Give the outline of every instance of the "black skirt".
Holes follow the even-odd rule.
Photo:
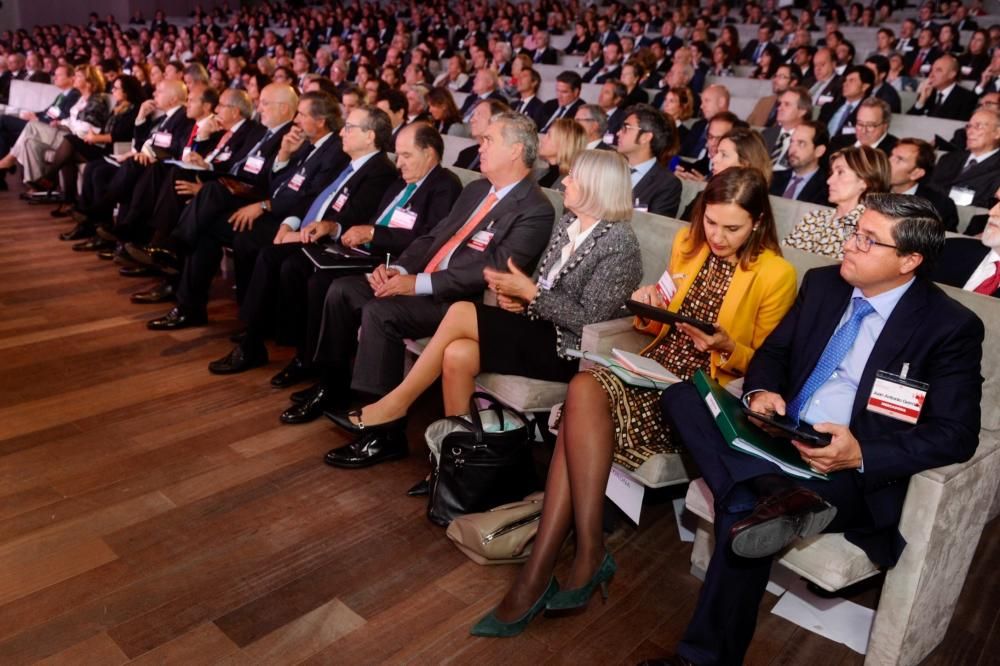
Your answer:
[[[578,360],[561,358],[557,352],[557,334],[555,326],[551,322],[543,320],[531,320],[527,316],[506,311],[500,308],[476,303],[478,325],[481,372],[516,375],[548,381],[568,382],[578,370]]]

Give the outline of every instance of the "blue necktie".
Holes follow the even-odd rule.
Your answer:
[[[787,416],[797,421],[800,413],[816,391],[827,381],[846,356],[856,340],[863,320],[875,310],[868,301],[860,297],[854,297],[852,301],[853,312],[849,320],[833,334],[812,372],[807,379],[799,393],[786,407]]]
[[[846,119],[851,109],[851,105],[845,102],[837,112],[831,119],[828,124],[828,131],[831,138],[838,134]]]
[[[396,210],[404,206],[412,196],[417,187],[416,183],[409,183],[404,189],[400,198],[393,205],[388,208],[376,224],[376,226],[386,226],[390,223],[392,216]]]
[[[303,229],[319,219],[329,206],[329,202],[338,191],[343,184],[353,172],[353,167],[350,163],[333,182],[333,183],[323,190],[313,202],[307,212],[302,225]]]

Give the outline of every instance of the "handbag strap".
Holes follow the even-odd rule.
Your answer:
[[[504,416],[504,409],[517,416],[523,424],[527,425],[529,421],[522,413],[497,401],[495,397],[488,393],[480,391],[475,391],[470,398],[469,411],[480,432],[483,430],[478,408],[475,400],[480,399],[487,402],[488,408],[494,412],[500,425],[501,431],[505,429],[506,422]]]

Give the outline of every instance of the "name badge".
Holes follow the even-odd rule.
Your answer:
[[[960,69],[963,76],[967,76],[971,74],[973,69],[969,66],[964,66],[960,68]]]
[[[401,209],[396,209],[390,219],[388,226],[391,228],[399,228],[409,230],[414,228],[417,217],[417,213],[408,209]]]
[[[822,95],[818,98],[817,103],[818,105],[822,105],[833,101],[833,96],[829,95]]]
[[[607,132],[603,137],[603,142],[609,145],[614,145],[615,139],[615,135],[611,132]]]
[[[259,174],[265,163],[265,158],[258,155],[257,156],[253,156],[247,159],[244,165],[243,169],[252,174]]]
[[[677,288],[673,278],[667,269],[661,276],[656,284],[656,288],[665,304],[669,305],[674,295],[676,294]],[[679,278],[684,276],[680,275],[676,276]]]
[[[288,183],[288,188],[294,191],[298,192],[304,182],[305,177],[303,173],[296,173],[290,180]]]
[[[332,205],[333,210],[336,212],[340,212],[346,203],[349,197],[349,191],[345,188],[337,197]]]
[[[856,135],[856,128],[853,126],[845,126],[841,129],[841,133],[845,135]]]
[[[975,190],[963,187],[952,187],[949,193],[949,196],[957,206],[968,206],[972,205],[975,194]]]
[[[921,73],[926,75],[926,74],[930,72],[931,68],[931,64],[928,63],[921,66],[920,71]]]
[[[161,148],[169,148],[172,141],[172,134],[168,132],[158,131],[153,134],[153,146]]]
[[[219,163],[229,161],[232,157],[232,151],[228,151],[224,152],[218,154],[214,157],[213,162],[217,162]]]
[[[46,111],[46,116],[52,119],[58,119],[61,115],[60,109],[56,106],[50,106]]]
[[[481,252],[485,250],[492,239],[495,233],[485,230],[479,230],[467,243],[467,247]]]
[[[904,363],[902,375],[896,375],[883,371],[878,371],[868,400],[867,411],[883,415],[911,424],[916,424],[921,412],[929,385],[925,383],[907,379],[905,375],[908,366]]]

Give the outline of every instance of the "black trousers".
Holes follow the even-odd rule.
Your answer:
[[[177,193],[174,184],[181,180],[193,182],[195,177],[193,173],[187,170],[171,167],[156,195],[155,202],[151,211],[147,216],[141,217],[137,220],[144,228],[150,246],[163,247],[176,250],[171,244],[171,237],[178,224],[184,206],[191,201],[191,197],[183,196]]]
[[[729,533],[732,526],[751,512],[758,498],[747,483],[757,477],[782,473],[771,463],[731,448],[722,436],[696,388],[687,382],[670,386],[661,396],[661,408],[664,418],[679,436],[695,461],[713,494],[715,505],[715,546],[694,613],[676,653],[696,664],[741,664],[754,634],[759,606],[764,594],[773,558],[743,558],[734,554],[729,547]],[[851,470],[832,474],[829,481],[795,479],[795,483],[809,488],[837,507],[838,513],[826,531],[841,532],[851,528],[863,528],[871,525],[859,474]]]
[[[311,358],[308,353],[309,340],[314,346],[319,326],[319,316],[309,319],[309,288],[322,289],[324,294],[334,276],[328,271],[317,271],[312,263],[304,254],[300,243],[263,246],[257,254],[254,267],[240,308],[240,317],[247,325],[247,334],[258,341],[273,334],[276,343],[295,347],[300,360],[308,363]]]
[[[176,227],[170,237],[175,249],[186,251],[194,247],[198,238],[213,221],[222,218],[226,220],[238,209],[249,202],[230,194],[228,190],[216,181],[205,185],[201,190],[182,211],[178,219]]]
[[[20,134],[28,122],[16,116],[6,115],[0,117],[0,156],[5,156],[9,153]]]
[[[89,162],[84,173],[84,190],[81,194],[80,208],[93,219],[102,220],[110,220],[115,205],[120,205],[120,216],[127,215],[128,207],[137,183],[146,171],[146,167],[133,159],[128,160],[116,167],[102,159]]]
[[[325,368],[326,376],[339,375],[344,383],[350,378],[351,387],[364,393],[380,396],[390,392],[402,379],[406,338],[420,338],[432,335],[447,311],[450,303],[436,301],[430,296],[400,296],[376,298],[364,275],[341,277],[332,281],[323,296],[314,360]],[[310,312],[317,306],[320,290],[309,284]],[[355,358],[352,374],[349,369],[352,354]]]

